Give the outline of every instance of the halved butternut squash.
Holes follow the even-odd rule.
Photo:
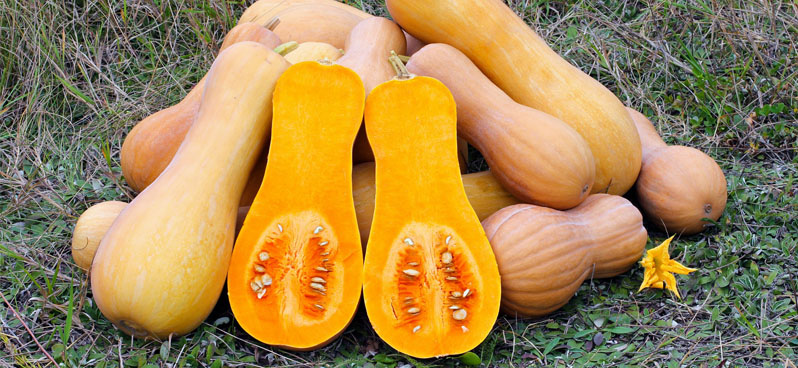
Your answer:
[[[369,319],[377,334],[388,344],[402,353],[421,358],[458,354],[474,348],[490,333],[498,315],[501,289],[497,264],[489,243],[476,215],[468,202],[458,168],[456,141],[456,107],[452,95],[441,82],[429,77],[409,77],[403,73],[399,79],[386,82],[373,89],[366,100],[365,120],[367,135],[374,151],[376,166],[376,199],[374,217],[364,261],[364,273],[368,275],[363,284],[364,300]]]
[[[312,349],[328,343],[342,332],[352,319],[359,301],[362,282],[362,253],[351,191],[351,158],[353,142],[362,118],[365,94],[362,82],[355,72],[342,66],[309,61],[296,64],[289,68],[278,81],[273,98],[272,138],[263,181],[239,233],[228,272],[228,293],[232,310],[237,321],[250,335],[264,343],[296,350]]]

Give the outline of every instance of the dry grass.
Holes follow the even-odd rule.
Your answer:
[[[533,321],[501,317],[492,335],[475,351],[487,365],[578,365],[739,366],[794,366],[798,360],[798,281],[796,202],[798,115],[798,6],[793,2],[683,0],[578,2],[515,0],[509,2],[557,51],[612,89],[623,101],[650,116],[667,141],[701,148],[718,160],[729,178],[729,204],[720,225],[706,233],[677,241],[672,253],[702,271],[681,280],[682,301],[658,292],[634,293],[643,275],[638,269],[614,279],[587,282],[570,304],[547,319]],[[97,201],[132,198],[119,170],[119,149],[126,132],[141,118],[180,100],[209,67],[226,30],[233,26],[243,7],[239,2],[130,0],[114,2],[106,0],[2,0],[0,6],[0,208],[0,291],[7,302],[0,303],[0,366],[48,366],[51,358],[66,366],[170,366],[178,361],[190,366],[418,365],[449,366],[458,363],[453,358],[418,362],[397,353],[379,341],[361,311],[343,336],[328,347],[313,353],[292,353],[258,344],[235,325],[224,299],[202,327],[188,336],[165,342],[135,341],[115,330],[100,314],[87,290],[86,278],[70,260],[69,241],[76,216]],[[387,15],[382,1],[358,0],[350,2],[374,14]],[[470,164],[473,170],[487,168],[478,157]],[[587,342],[602,341],[588,349]]]

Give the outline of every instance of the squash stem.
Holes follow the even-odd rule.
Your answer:
[[[284,56],[290,52],[298,48],[299,44],[298,42],[294,41],[290,41],[282,44],[278,46],[274,49],[274,51],[282,56]]]
[[[410,73],[406,68],[400,57],[392,49],[390,58],[389,56],[389,61],[394,69],[397,75],[395,79],[401,80],[405,80],[410,79],[414,77],[414,75]]]
[[[280,22],[280,21],[279,17],[274,17],[266,23],[264,27],[269,30],[273,31]]]

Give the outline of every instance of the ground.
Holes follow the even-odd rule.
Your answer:
[[[798,15],[796,2],[679,0],[545,1],[511,0],[508,4],[565,58],[606,85],[626,104],[648,115],[668,143],[697,147],[717,160],[728,179],[728,206],[716,226],[701,234],[676,238],[670,248],[673,259],[700,270],[688,276],[678,276],[681,300],[662,290],[637,291],[644,274],[638,266],[621,276],[605,280],[588,280],[566,307],[542,320],[518,319],[502,314],[489,338],[472,352],[487,366],[744,366],[795,366],[798,362],[798,191],[795,184],[798,142]],[[235,324],[224,297],[207,321],[190,335],[163,342],[134,340],[113,328],[94,305],[85,275],[71,262],[70,237],[76,219],[89,205],[105,200],[130,200],[134,195],[120,174],[119,150],[126,133],[141,118],[179,101],[210,66],[226,31],[232,27],[249,1],[172,0],[76,1],[2,0],[0,10],[0,229],[0,366],[47,367],[53,359],[63,366],[276,366],[450,366],[464,363],[455,357],[418,361],[398,353],[378,340],[362,309],[342,336],[327,347],[313,352],[295,353],[265,346],[252,339]],[[388,15],[382,0],[356,0],[349,3],[377,15]],[[667,234],[651,230],[648,248],[660,243]],[[488,168],[472,154],[471,171]]]

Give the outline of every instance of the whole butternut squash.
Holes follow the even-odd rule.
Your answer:
[[[95,204],[82,213],[77,222],[73,233],[71,245],[72,257],[77,266],[84,270],[89,270],[97,248],[108,229],[119,214],[127,205],[127,203],[116,201],[107,201]]]
[[[351,30],[363,17],[351,13],[338,7],[322,4],[305,4],[288,7],[273,16],[280,21],[274,28],[274,32],[284,41],[295,41],[300,43],[309,42],[322,42],[330,44],[337,48],[343,49],[348,35]]]
[[[120,153],[122,172],[127,182],[134,191],[140,192],[156,179],[167,166],[177,151],[186,134],[193,123],[200,106],[200,102],[206,79],[204,76],[196,86],[177,104],[152,114],[135,125],[125,138]],[[242,23],[230,30],[226,36],[220,51],[238,42],[247,41],[254,41],[262,44],[269,48],[274,48],[280,44],[280,39],[271,31],[259,25],[252,23]]]
[[[304,61],[313,61],[325,59],[332,61],[338,60],[343,55],[343,51],[329,44],[321,42],[304,42],[297,45],[297,48],[285,54],[285,59],[293,64],[294,64]]]
[[[717,222],[724,210],[727,200],[727,184],[724,173],[715,161],[704,153],[694,148],[682,146],[668,146],[661,138],[652,124],[644,115],[633,109],[628,109],[640,134],[643,152],[642,165],[635,187],[637,198],[644,212],[654,225],[668,232],[688,235],[703,231],[710,223],[701,219],[707,218]]]
[[[592,191],[621,195],[632,187],[640,169],[641,151],[639,139],[633,123],[621,102],[604,86],[560,57],[501,0],[386,0],[387,7],[394,20],[408,32],[426,43],[440,42],[454,46],[466,55],[499,87],[517,102],[555,116],[579,132],[589,145],[596,163],[596,179]]]
[[[433,77],[443,82],[451,91],[457,103],[458,123],[458,133],[482,153],[497,180],[511,193],[522,201],[559,209],[566,209],[576,206],[588,196],[595,177],[595,166],[590,149],[584,139],[573,129],[553,116],[515,102],[497,87],[462,53],[453,47],[443,44],[429,44],[414,54],[409,61],[406,68],[412,73]]]
[[[376,195],[374,215],[364,263],[363,298],[370,322],[379,336],[389,345],[401,352],[415,357],[424,358],[462,353],[472,349],[484,340],[494,325],[499,310],[500,281],[494,256],[476,215],[467,200],[458,168],[456,142],[456,109],[454,99],[444,85],[433,78],[409,76],[403,72],[398,79],[382,83],[371,91],[366,102],[365,117],[366,131],[373,148],[376,162]]]
[[[353,317],[359,302],[363,277],[362,254],[352,196],[351,153],[354,137],[362,120],[365,95],[362,82],[355,72],[342,66],[324,62],[309,61],[293,65],[281,77],[274,92],[273,132],[263,181],[246,217],[236,242],[228,273],[228,294],[232,311],[239,324],[252,336],[262,342],[296,350],[312,349],[327,344],[344,330]]]
[[[462,182],[469,202],[480,221],[502,208],[519,203],[517,199],[505,190],[502,187],[490,171],[485,171],[462,175]],[[367,162],[353,166],[353,194],[359,229],[364,251],[367,243],[372,222],[376,189],[375,184],[375,166],[373,162]]]
[[[241,42],[229,47],[218,56],[208,75],[199,113],[173,160],[164,172],[123,210],[101,241],[91,267],[91,286],[94,299],[102,313],[120,329],[133,336],[163,339],[171,335],[185,334],[197,327],[213,308],[223,287],[232,248],[238,204],[248,176],[263,145],[271,115],[271,95],[278,77],[290,65],[282,57],[260,43]]]
[[[353,70],[360,76],[364,83],[367,95],[377,85],[390,79],[395,75],[393,68],[388,60],[391,51],[401,54],[405,52],[405,39],[401,29],[393,22],[383,17],[369,17],[361,21],[353,28],[348,37],[346,43],[345,55],[336,62]],[[373,155],[362,125],[353,148],[353,163],[373,161]]]
[[[588,197],[582,204],[568,211],[561,211],[533,205],[521,204],[510,206],[498,211],[483,221],[483,225],[495,253],[502,281],[502,310],[507,313],[531,317],[543,316],[560,308],[569,301],[585,279],[611,277],[629,270],[642,256],[648,235],[642,224],[642,215],[629,201],[617,195],[597,194]]]
[[[247,8],[243,13],[239,19],[239,24],[247,22],[255,22],[261,24],[265,24],[282,11],[296,6],[309,5],[324,5],[338,8],[346,11],[361,18],[371,17],[371,15],[358,9],[335,0],[258,0]]]

